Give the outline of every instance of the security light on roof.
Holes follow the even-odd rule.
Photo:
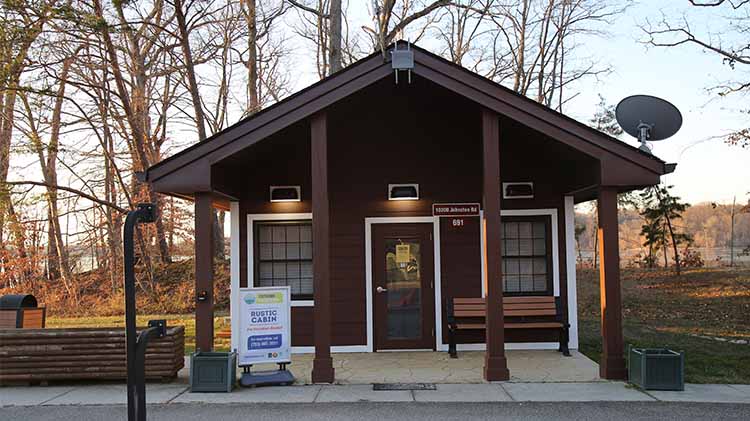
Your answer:
[[[616,117],[619,124],[625,132],[638,139],[641,144],[640,150],[652,153],[647,141],[659,141],[670,137],[678,131],[682,124],[682,117],[680,111],[672,104],[665,100],[650,95],[633,95],[622,100],[616,107]]]

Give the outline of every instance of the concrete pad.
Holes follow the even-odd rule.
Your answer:
[[[0,387],[0,407],[7,406],[29,406],[38,405],[69,392],[75,388],[72,386],[10,386],[8,387]]]
[[[413,391],[415,400],[419,402],[496,402],[511,401],[511,398],[499,384],[436,384],[436,390],[417,390]]]
[[[626,387],[625,383],[617,382],[597,382],[595,383],[505,383],[501,385],[515,401],[536,401],[549,402],[568,401],[573,402],[596,401],[649,401],[655,399],[633,388]]]
[[[125,383],[116,385],[89,385],[76,387],[67,393],[45,402],[44,405],[98,405],[127,404],[127,391]],[[185,391],[187,387],[181,384],[146,384],[146,397],[147,403],[166,403]]]
[[[662,401],[689,402],[738,403],[750,403],[750,393],[744,392],[734,387],[723,384],[685,384],[685,391],[648,391],[649,394]]]
[[[413,396],[411,391],[374,391],[372,385],[356,384],[358,385],[339,385],[323,386],[315,401],[316,403],[327,402],[396,402],[413,401]]]
[[[193,393],[187,392],[179,396],[171,402],[175,403],[197,403],[202,402],[219,404],[220,403],[312,403],[320,390],[320,386],[313,385],[311,386],[277,386],[246,388],[235,388],[231,393]]]

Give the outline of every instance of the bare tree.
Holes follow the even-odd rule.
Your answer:
[[[502,83],[506,83],[515,91],[532,98],[561,112],[564,104],[574,96],[565,94],[565,87],[583,78],[601,75],[609,71],[608,67],[598,65],[594,60],[579,56],[577,61],[572,61],[573,51],[578,49],[581,37],[585,35],[603,35],[607,24],[624,11],[624,7],[607,0],[583,0],[567,1],[545,0],[519,0],[509,3],[497,3],[491,9],[491,19],[494,25],[495,62],[491,64],[488,76]]]
[[[8,178],[10,166],[10,149],[13,133],[17,94],[21,86],[21,76],[26,69],[29,51],[54,13],[52,6],[53,2],[41,2],[32,6],[13,3],[4,4],[0,12],[0,24],[3,29],[0,33],[0,252],[5,250],[4,233],[6,221],[9,221],[17,253],[21,257],[25,257],[25,247],[24,232],[5,184]]]
[[[35,113],[30,102],[28,93],[22,90],[19,94],[23,105],[26,122],[25,127],[18,127],[23,131],[26,138],[30,140],[32,149],[37,155],[42,175],[46,185],[46,190],[48,225],[48,269],[52,280],[61,277],[70,292],[69,284],[72,279],[67,251],[64,246],[58,208],[58,194],[55,187],[58,183],[57,168],[58,151],[60,142],[61,116],[69,70],[74,57],[68,57],[63,60],[62,68],[59,78],[59,83],[54,100],[49,128],[50,133],[48,142],[43,142],[40,124],[46,98],[43,95],[39,102],[39,113]]]
[[[444,50],[440,53],[454,63],[460,65],[471,65],[472,70],[479,71],[478,67],[491,57],[489,51],[492,45],[492,34],[487,24],[495,0],[469,0],[455,2],[449,7],[445,7],[443,12],[436,18],[436,29],[437,37],[444,45]],[[465,63],[465,58],[473,53],[477,56],[470,60],[474,63]]]
[[[302,25],[296,28],[296,33],[303,38],[312,42],[316,47],[316,64],[319,77],[323,78],[338,71],[355,61],[361,54],[359,47],[359,39],[350,33],[347,15],[348,3],[340,0],[287,0],[298,12]]]
[[[165,23],[173,18],[164,16],[164,3],[160,0],[154,2],[150,11],[139,19],[140,25],[136,28],[130,20],[126,18],[124,4],[119,2],[113,4],[119,28],[124,38],[122,47],[126,50],[127,65],[123,66],[118,54],[119,50],[112,39],[110,27],[101,4],[101,0],[93,0],[93,13],[102,23],[98,28],[100,32],[111,69],[127,128],[122,134],[129,136],[134,171],[142,171],[160,159],[161,144],[159,138],[151,136],[151,120],[148,112],[150,108],[148,91],[150,74],[148,67],[159,60],[148,61],[146,56],[155,54],[157,40],[163,30]],[[165,262],[171,262],[170,252],[167,245],[162,216],[158,215],[155,225],[158,247],[161,260]],[[136,191],[142,190],[147,200],[158,205],[161,200],[150,185],[135,183]],[[129,72],[129,81],[123,75],[123,69]]]
[[[405,30],[422,18],[430,16],[434,12],[453,3],[449,0],[417,1],[404,0],[400,1],[394,0],[377,0],[373,2],[374,28],[363,28],[370,34],[372,38],[374,49],[382,51],[395,40],[402,38]],[[424,33],[426,26],[423,26],[421,30],[413,37],[409,39],[414,42],[418,41]]]
[[[750,93],[750,79],[748,79],[746,70],[750,68],[750,41],[748,37],[750,33],[750,0],[708,0],[704,1],[690,0],[690,6],[706,13],[714,9],[722,11],[725,15],[723,24],[719,23],[719,18],[714,17],[712,23],[713,33],[700,33],[692,28],[689,19],[684,16],[680,19],[672,19],[664,15],[655,24],[648,20],[640,27],[645,35],[644,43],[649,46],[669,48],[691,45],[707,51],[720,58],[722,62],[733,70],[738,70],[736,79],[708,88],[720,96],[724,96],[732,94],[743,95]],[[726,138],[728,143],[750,148],[750,128],[744,128],[729,134]]]

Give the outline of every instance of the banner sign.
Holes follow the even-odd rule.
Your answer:
[[[290,330],[291,320],[290,287],[279,287],[241,288],[239,294],[240,313],[238,350],[239,358],[238,366],[264,363],[276,363],[291,362],[291,337]]]
[[[470,216],[479,216],[480,210],[480,203],[435,203],[432,208],[433,212],[433,216],[461,217]]]

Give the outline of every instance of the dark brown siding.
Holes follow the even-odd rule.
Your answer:
[[[440,223],[441,229],[440,233],[441,247],[441,275],[443,335],[443,342],[447,343],[448,339],[445,308],[444,304],[446,300],[458,297],[482,297],[482,289],[481,249],[480,238],[480,217],[464,217],[464,226],[455,227],[452,223],[453,218],[443,217]],[[476,332],[465,332],[461,338],[465,343],[484,342],[484,332],[478,331]]]
[[[388,79],[338,103],[328,110],[329,150],[329,188],[331,220],[332,345],[366,345],[365,264],[365,217],[431,216],[431,204],[441,202],[482,202],[480,111],[476,105],[415,76],[412,84],[402,83],[396,85]],[[239,153],[217,166],[214,172],[225,172],[225,180],[240,199],[241,286],[247,285],[247,214],[311,212],[310,191],[310,153],[309,124],[300,123]],[[559,224],[561,291],[565,291],[564,260],[563,193],[576,184],[579,171],[589,170],[590,162],[573,153],[570,149],[516,123],[502,121],[502,181],[534,181],[535,200],[503,200],[503,209],[558,208]],[[445,225],[451,220],[445,217],[441,223],[442,296],[479,296],[481,292],[481,271],[479,235],[479,218],[465,218],[466,225],[459,230]],[[312,308],[293,308],[293,346],[312,346]],[[297,203],[269,203],[269,185],[302,185],[302,201]],[[420,201],[387,201],[388,183],[419,183]],[[506,341],[530,341],[522,332],[509,332]],[[482,340],[481,335],[468,340]]]

